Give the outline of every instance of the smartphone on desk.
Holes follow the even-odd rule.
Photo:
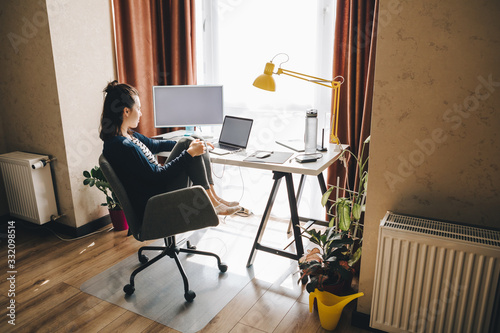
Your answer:
[[[302,155],[298,155],[295,159],[297,162],[302,163],[314,162],[318,160],[318,158],[314,156]]]

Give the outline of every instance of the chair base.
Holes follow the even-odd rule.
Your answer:
[[[184,296],[187,302],[192,302],[196,295],[193,291],[189,289],[189,282],[183,267],[178,257],[179,252],[191,254],[196,254],[215,257],[217,260],[218,269],[223,273],[227,271],[228,266],[222,262],[219,256],[215,253],[196,250],[196,247],[191,245],[188,241],[187,248],[180,248],[176,246],[175,236],[169,236],[171,237],[164,238],[165,246],[145,246],[140,248],[138,252],[138,259],[143,265],[133,271],[130,277],[130,284],[125,285],[123,289],[127,296],[132,295],[135,291],[135,285],[134,280],[136,275],[159,260],[166,256],[168,256],[174,259],[182,277],[184,285]],[[143,254],[143,251],[162,251],[159,255],[150,260],[147,256]]]

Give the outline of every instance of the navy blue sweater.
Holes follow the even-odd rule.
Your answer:
[[[150,197],[167,191],[167,185],[170,180],[174,179],[185,169],[186,165],[192,161],[193,157],[184,150],[181,154],[165,165],[161,166],[150,162],[139,147],[129,139],[122,136],[116,136],[104,141],[103,150],[104,155],[111,165],[124,186],[129,196],[130,200],[138,219],[142,219],[147,201]],[[142,142],[155,154],[165,151],[171,151],[176,143],[175,141],[150,139],[136,132],[132,135]]]

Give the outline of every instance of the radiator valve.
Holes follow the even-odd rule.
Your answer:
[[[41,160],[33,164],[32,165],[32,169],[39,169],[44,167],[49,163],[50,163],[57,159],[54,157],[49,159]]]
[[[59,215],[55,216],[57,215],[51,215],[50,220],[53,222],[60,218],[64,217],[65,215],[66,214],[63,214]]]

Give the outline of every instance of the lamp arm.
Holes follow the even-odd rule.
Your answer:
[[[337,76],[332,80],[328,80],[297,72],[285,69],[279,67],[276,73],[273,73],[274,65],[272,61],[267,63],[265,68],[264,75],[272,76],[270,75],[275,74],[279,75],[283,74],[313,83],[333,89],[332,107],[332,111],[330,135],[330,142],[340,144],[340,141],[337,134],[338,130],[339,105],[340,91],[340,87],[344,82],[344,78],[341,76]],[[341,79],[341,82],[335,80],[337,79]]]
[[[283,74],[297,78],[303,80],[310,82],[327,87],[332,88],[335,86],[340,85],[340,83],[335,81],[324,79],[317,77],[297,72],[285,69],[284,69],[280,67],[277,71],[277,75]],[[330,84],[327,84],[322,82],[326,82]]]

